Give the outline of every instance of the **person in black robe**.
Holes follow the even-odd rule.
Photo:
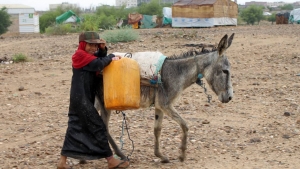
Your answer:
[[[73,73],[70,92],[70,102],[68,116],[69,117],[68,126],[66,133],[65,138],[61,152],[61,156],[56,169],[67,169],[71,167],[66,163],[67,157],[83,160],[93,160],[102,158],[106,158],[108,162],[108,169],[117,168],[126,168],[130,165],[128,161],[120,160],[113,157],[113,154],[108,142],[106,126],[98,112],[94,106],[96,90],[99,80],[97,74],[104,69],[104,67],[110,64],[112,60],[118,60],[120,56],[115,57],[114,53],[107,56],[107,49],[105,45],[105,41],[101,40],[99,36],[96,32],[82,32],[79,37],[79,44],[78,48],[72,57],[72,66]]]

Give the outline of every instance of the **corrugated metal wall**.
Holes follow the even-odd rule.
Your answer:
[[[214,2],[216,3],[196,5],[173,5],[172,8],[172,17],[192,18],[219,18],[224,17],[237,18],[238,10],[237,4],[231,1],[225,0],[218,0]]]
[[[172,9],[172,17],[176,17],[193,18],[213,18],[214,16],[214,10],[213,5],[203,5],[199,6],[195,5],[187,5],[185,6],[173,6]]]
[[[222,17],[237,18],[238,12],[238,6],[235,2],[224,0],[218,0],[214,5],[214,16],[217,17]]]
[[[37,14],[30,13],[26,13],[24,14],[19,14],[19,33],[38,33],[40,32],[39,27],[39,15]]]

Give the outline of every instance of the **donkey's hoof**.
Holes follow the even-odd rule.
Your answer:
[[[170,162],[168,158],[164,157],[166,158],[163,158],[161,159],[161,163],[169,163]]]
[[[83,159],[80,159],[79,162],[79,164],[87,164],[87,161]]]
[[[182,163],[185,159],[185,156],[181,155],[180,157],[179,155],[179,159]]]

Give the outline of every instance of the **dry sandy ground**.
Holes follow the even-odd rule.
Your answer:
[[[161,164],[153,152],[154,138],[153,134],[154,112],[152,107],[145,110],[125,111],[129,126],[130,138],[134,141],[132,145],[126,134],[124,138],[124,152],[128,155],[134,150],[131,156],[131,168],[143,169],[148,168],[174,169],[178,168],[183,169],[274,169],[288,168],[295,169],[299,168],[300,150],[300,77],[295,75],[300,74],[300,25],[266,25],[262,26],[246,26],[191,29],[175,29],[169,28],[145,30],[139,30],[140,40],[135,42],[115,44],[108,44],[110,52],[128,52],[158,50],[168,56],[192,49],[183,45],[192,43],[197,44],[204,43],[215,44],[226,34],[236,33],[232,46],[226,52],[231,63],[232,80],[235,94],[231,103],[221,104],[214,93],[209,88],[207,92],[213,96],[212,103],[208,104],[202,88],[194,84],[182,94],[175,107],[188,124],[189,128],[187,159],[183,163],[178,160],[181,131],[178,125],[168,117],[164,118],[161,142],[163,152],[168,155],[172,163],[166,164]],[[22,53],[31,58],[30,62],[14,64],[0,64],[0,168],[7,169],[46,169],[55,168],[60,152],[67,126],[70,82],[71,76],[71,57],[77,46],[78,34],[62,36],[26,35],[3,35],[4,39],[0,39],[0,58],[10,58],[17,53]],[[81,166],[76,159],[69,159],[76,169],[100,169],[108,167],[104,159],[89,162]],[[113,113],[109,128],[118,142],[121,135],[122,115]]]

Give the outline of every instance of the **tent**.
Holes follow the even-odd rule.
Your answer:
[[[163,25],[167,25],[172,23],[172,8],[168,7],[163,7],[163,19],[162,23]]]
[[[289,20],[290,14],[289,12],[285,12],[283,13],[282,11],[281,13],[277,13],[276,16],[276,24],[288,24]]]
[[[266,16],[270,16],[273,15],[269,12],[263,12],[263,15]]]
[[[157,16],[155,15],[151,16],[153,15],[144,15],[137,13],[132,13],[128,14],[128,24],[132,24],[132,27],[135,29],[141,28],[145,29],[149,28],[153,28],[157,26],[156,22]]]
[[[180,0],[172,5],[172,27],[211,27],[219,25],[237,25],[238,10],[238,6],[235,2],[228,0]]]
[[[132,24],[132,26],[134,29],[138,29],[139,27],[140,22],[143,18],[143,15],[138,13],[129,13],[128,16],[128,24]]]
[[[299,8],[292,10],[290,13],[289,19],[289,23],[293,23],[297,22],[295,23],[300,24],[300,8]]]
[[[143,15],[143,20],[142,18],[140,28],[145,29],[153,28],[157,26],[156,19],[157,21],[157,16],[155,15],[151,16],[153,15]]]
[[[71,10],[68,11],[57,17],[56,18],[56,22],[57,24],[66,23],[78,23],[80,22],[80,18]]]

